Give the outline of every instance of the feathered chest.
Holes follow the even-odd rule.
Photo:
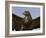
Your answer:
[[[25,17],[24,18],[25,23],[26,22],[30,21],[29,20],[27,16]]]
[[[29,16],[25,16],[24,19],[25,24],[26,23],[30,21],[31,20]]]

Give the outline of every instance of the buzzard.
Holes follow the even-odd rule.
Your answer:
[[[40,17],[36,18],[37,19],[32,19],[32,17],[29,11],[24,11],[23,15],[26,17],[22,18],[14,14],[12,14],[12,30],[15,31],[13,30],[19,31],[30,30],[38,28],[40,28]]]

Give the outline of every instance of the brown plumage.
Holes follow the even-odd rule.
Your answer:
[[[12,30],[16,29],[15,30],[17,31],[24,30],[30,30],[38,28],[40,28],[40,17],[36,18],[37,19],[32,19],[32,18],[29,11],[24,11],[24,13],[22,13],[26,16],[23,18],[22,18],[16,15],[12,14]],[[27,20],[26,18],[27,16]]]
[[[29,11],[24,11],[24,13],[22,13],[26,16],[23,18],[24,22],[23,26],[24,26],[23,30],[30,30],[30,27],[32,23],[32,17]]]

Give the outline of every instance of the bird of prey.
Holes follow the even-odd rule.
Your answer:
[[[14,30],[19,31],[23,30],[22,31],[26,30],[30,30],[38,28],[40,28],[40,17],[35,18],[37,19],[32,19],[32,17],[29,11],[24,11],[23,15],[26,17],[22,18],[14,14],[12,14],[12,29],[14,32]]]

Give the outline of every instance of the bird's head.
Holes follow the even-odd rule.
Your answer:
[[[31,14],[30,13],[29,11],[24,11],[23,15],[27,16]]]

